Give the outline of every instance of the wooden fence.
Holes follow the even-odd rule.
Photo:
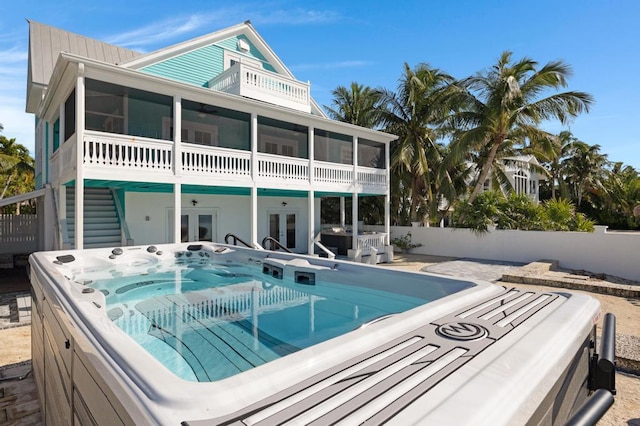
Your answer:
[[[37,215],[33,214],[11,215],[13,214],[0,214],[0,254],[26,254],[34,252],[38,249],[38,224]]]

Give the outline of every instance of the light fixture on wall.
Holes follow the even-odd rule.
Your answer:
[[[284,201],[280,204],[284,207],[288,206],[287,205],[287,202],[285,201]]]
[[[191,202],[193,206],[196,206],[198,203],[198,201],[194,199],[191,201]]]

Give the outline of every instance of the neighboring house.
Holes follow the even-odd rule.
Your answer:
[[[540,181],[546,180],[546,176],[539,171],[543,168],[534,155],[523,155],[521,156],[508,157],[503,159],[504,168],[515,193],[519,195],[528,195],[534,202],[539,203],[539,193]]]
[[[502,165],[504,172],[516,194],[529,196],[534,202],[539,203],[539,189],[541,181],[547,180],[545,174],[541,172],[542,167],[534,155],[522,155],[520,156],[506,157],[502,159]],[[485,181],[483,190],[489,190],[491,186],[490,178]],[[469,184],[476,180],[475,175]]]
[[[328,119],[311,97],[309,84],[298,81],[248,22],[146,54],[136,52],[30,21],[27,111],[36,115],[36,189],[44,188],[46,196],[40,197],[39,214],[44,217],[44,249],[103,247],[203,240],[223,242],[229,233],[256,247],[269,236],[296,253],[314,253],[314,240],[320,232],[320,201],[321,197],[353,197],[353,230],[357,230],[358,196],[386,196],[385,233],[370,235],[352,234],[353,258],[367,253],[370,248],[389,246],[389,145],[395,136]]]

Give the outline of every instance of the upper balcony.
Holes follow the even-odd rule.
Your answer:
[[[161,183],[175,183],[218,186],[252,186],[254,180],[259,181],[262,188],[287,188],[293,190],[311,190],[333,192],[348,192],[358,190],[370,193],[384,194],[387,188],[388,172],[384,169],[351,165],[262,153],[256,153],[254,157],[250,151],[239,150],[183,143],[177,152],[174,144],[168,141],[91,131],[86,131],[81,146],[83,176],[88,179],[142,181]],[[52,180],[68,181],[74,179],[77,160],[77,141],[74,134],[50,159],[50,176]]]
[[[309,113],[311,112],[309,83],[303,83],[293,79],[243,63],[236,63],[215,78],[209,81],[209,88],[227,93],[246,97],[282,106]]]

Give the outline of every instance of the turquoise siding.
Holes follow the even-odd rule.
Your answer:
[[[224,69],[224,50],[238,52],[237,45],[239,39],[243,39],[249,44],[250,48],[248,55],[261,61],[264,69],[275,72],[275,68],[267,62],[265,56],[243,35],[241,35],[221,41],[216,44],[203,47],[146,67],[140,70],[153,75],[203,87],[207,87],[209,80],[220,74]]]
[[[210,45],[184,54],[144,68],[141,70],[144,72],[170,79],[203,87],[207,86],[209,80],[223,71],[223,49],[214,45]]]

